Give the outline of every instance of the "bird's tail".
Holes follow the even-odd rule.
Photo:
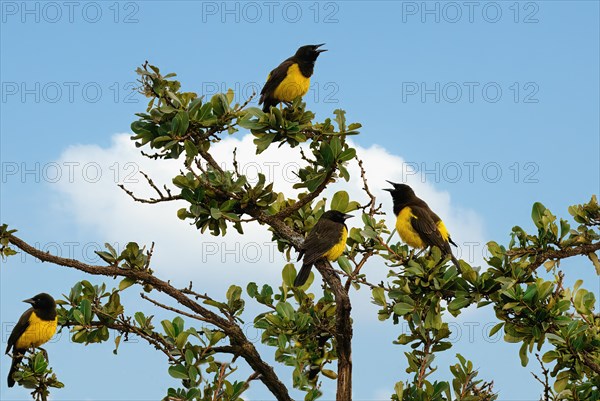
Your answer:
[[[23,358],[23,356],[19,351],[15,350],[12,352],[14,353],[11,366],[8,374],[7,381],[8,387],[13,387],[15,383],[15,381],[12,376],[17,370],[18,365],[19,365]]]
[[[279,103],[275,100],[270,98],[265,98],[264,100],[264,104],[262,110],[263,112],[268,113],[270,110],[271,106],[275,106]]]
[[[460,272],[460,266],[459,262],[453,254],[452,253],[450,254],[452,262],[456,267]]]
[[[294,284],[295,287],[298,287],[304,285],[308,279],[308,278],[310,274],[312,265],[310,264],[303,264],[303,265],[295,279]]]

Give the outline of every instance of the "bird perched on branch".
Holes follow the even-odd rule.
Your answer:
[[[294,55],[284,61],[277,67],[271,71],[264,86],[261,91],[261,96],[259,100],[259,105],[263,103],[263,112],[269,112],[271,106],[275,106],[281,102],[292,102],[295,98],[303,96],[308,92],[310,85],[310,78],[313,73],[315,62],[320,53],[327,51],[323,49],[317,49],[324,44],[308,45],[300,47]]]
[[[412,188],[405,184],[399,184],[388,181],[387,182],[393,185],[393,189],[384,189],[392,194],[394,208],[393,210],[396,217],[396,228],[402,240],[411,247],[423,249],[428,247],[435,246],[439,248],[445,256],[450,256],[452,261],[457,268],[459,268],[459,263],[452,253],[450,244],[457,246],[450,237],[448,231],[440,217],[430,209],[426,202],[416,196]]]
[[[52,296],[45,293],[40,293],[32,298],[22,301],[33,306],[26,310],[22,315],[12,331],[8,339],[8,343],[5,354],[8,354],[12,350],[12,363],[7,379],[8,387],[14,387],[15,381],[12,377],[28,349],[38,347],[49,341],[55,333],[57,328],[57,318],[56,303]]]
[[[354,216],[335,210],[331,210],[324,213],[307,236],[298,257],[298,261],[303,257],[303,265],[294,282],[294,287],[302,286],[307,280],[310,274],[311,267],[320,259],[325,259],[329,261],[334,261],[341,256],[344,251],[348,234],[347,228],[345,224],[345,220]]]

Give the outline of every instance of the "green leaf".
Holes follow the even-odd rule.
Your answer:
[[[255,298],[258,293],[258,287],[256,283],[254,282],[250,282],[247,286],[247,292],[250,297]]]
[[[217,208],[212,208],[210,209],[211,217],[216,220],[217,220],[221,218],[222,214],[221,210]]]
[[[334,194],[334,195],[331,202],[331,208],[332,210],[336,210],[344,213],[347,211],[349,203],[349,196],[347,192],[345,191],[339,191]]]
[[[377,287],[372,290],[372,294],[374,301],[375,304],[381,306],[385,306],[386,304],[386,300],[385,293],[384,289],[380,287]]]
[[[283,281],[288,287],[292,287],[297,274],[296,270],[293,264],[289,263],[284,266],[282,273],[282,277]]]
[[[347,257],[342,255],[337,260],[337,262],[340,267],[346,274],[351,275],[353,271],[352,267]]]
[[[135,284],[136,280],[132,278],[126,277],[119,283],[119,290],[122,291],[131,286],[134,284]]]
[[[192,158],[198,155],[198,150],[195,144],[189,140],[185,140],[184,145],[185,150],[188,158]]]
[[[137,312],[134,314],[134,318],[140,327],[144,327],[146,322],[146,319],[143,313],[144,312]]]
[[[337,109],[332,112],[336,115],[335,120],[338,125],[339,131],[343,133],[344,132],[346,131],[346,127],[345,120],[346,122],[345,115],[345,111],[341,109]]]
[[[339,155],[338,158],[339,161],[344,162],[351,160],[351,159],[355,158],[356,154],[356,150],[353,148],[348,148]]]
[[[183,348],[187,341],[188,337],[190,333],[188,331],[184,331],[184,332],[179,333],[175,341],[175,344],[178,349],[183,349]]]
[[[593,252],[588,254],[588,257],[592,262],[596,270],[596,274],[599,275],[600,275],[600,261],[596,253]]]
[[[103,251],[95,251],[96,254],[103,260],[109,264],[114,264],[114,263],[116,260],[117,259],[110,254],[110,253]]]
[[[401,302],[394,305],[393,310],[397,315],[403,316],[413,311],[414,310],[414,306],[407,303],[406,303]]]
[[[471,301],[469,298],[460,297],[456,297],[453,301],[452,300],[448,306],[449,311],[458,311],[469,305],[470,305]]]
[[[80,310],[76,309],[74,310],[73,311],[73,317],[75,321],[81,325],[86,325],[83,313]]]
[[[562,392],[566,387],[568,383],[569,379],[570,373],[569,371],[561,371],[557,376],[557,378],[553,386],[555,391],[558,393]]]
[[[321,369],[321,372],[324,376],[329,378],[333,380],[337,379],[338,376],[337,373],[331,370],[327,369]]]
[[[188,373],[185,367],[181,365],[173,365],[175,366],[170,366],[168,370],[169,375],[177,379],[189,379]]]
[[[92,309],[90,301],[87,299],[83,299],[79,305],[79,309],[83,315],[83,318],[86,325],[90,323],[91,322],[92,314]]]
[[[542,361],[545,363],[549,363],[556,359],[560,356],[560,353],[554,350],[553,350],[546,352],[542,357]]]
[[[489,337],[491,337],[497,333],[504,325],[504,322],[502,322],[497,324],[490,330]]]
[[[266,150],[273,141],[274,140],[276,135],[274,134],[264,134],[260,135],[257,135],[257,138],[252,141],[256,145],[257,149],[256,153],[259,154]]]
[[[397,396],[398,400],[402,400],[403,398],[404,386],[403,382],[400,381],[396,383],[394,387],[395,395]]]
[[[188,349],[185,352],[185,360],[186,364],[190,365],[193,363],[194,357],[194,353],[192,350]]]
[[[226,98],[229,104],[231,104],[234,99],[234,91],[230,88],[229,88],[226,93]]]
[[[294,311],[293,307],[287,302],[281,302],[276,305],[276,310],[278,314],[285,318],[287,320],[292,320],[292,318],[295,312]]]
[[[334,154],[330,145],[326,143],[322,143],[320,151],[321,157],[322,157],[324,166],[327,167],[333,165],[334,158]]]
[[[171,321],[167,320],[162,320],[161,323],[165,332],[169,337],[174,338],[176,337],[175,330]]]
[[[543,227],[542,218],[543,217],[546,210],[546,209],[543,204],[537,202],[533,205],[532,209],[532,213],[531,215],[534,223],[538,228],[542,228]]]
[[[47,361],[44,357],[42,353],[39,353],[35,355],[33,366],[33,370],[37,373],[40,374],[44,372],[48,366],[48,362]]]
[[[348,125],[348,130],[350,131],[354,131],[362,127],[362,124],[358,123],[352,123]]]
[[[529,359],[527,351],[528,343],[526,342],[524,342],[520,348],[519,352],[519,356],[521,361],[521,365],[524,367],[526,367],[528,363]]]

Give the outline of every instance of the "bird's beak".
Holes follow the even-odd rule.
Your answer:
[[[354,217],[353,215],[348,214],[344,214],[344,219],[348,219]]]
[[[320,54],[320,53],[328,51],[325,49],[320,49],[315,51]],[[319,47],[324,45],[326,43],[322,43],[322,44],[315,45],[315,48],[319,48]]]
[[[395,188],[389,189],[383,189],[386,191],[390,192],[390,193],[394,191],[396,186],[399,184],[392,182],[388,180],[385,181],[387,182],[393,186]]]
[[[22,301],[25,303],[27,303],[33,305],[35,303],[34,299],[27,299]]]

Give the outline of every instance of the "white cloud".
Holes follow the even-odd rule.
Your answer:
[[[200,286],[211,290],[212,294],[220,294],[231,281],[244,286],[248,281],[267,282],[275,286],[280,283],[280,271],[285,262],[276,250],[266,227],[253,223],[246,226],[244,236],[231,229],[226,237],[215,237],[207,233],[202,234],[187,222],[179,220],[175,214],[177,209],[186,205],[182,202],[148,205],[135,202],[115,185],[122,182],[139,197],[156,196],[139,171],[146,172],[160,188],[164,183],[172,187],[171,178],[179,173],[181,161],[154,161],[142,156],[127,134],[113,135],[111,144],[107,149],[94,145],[74,145],[64,151],[57,162],[61,166],[76,166],[72,181],[65,177],[52,187],[58,190],[63,207],[71,213],[79,224],[94,231],[102,241],[116,242],[121,247],[129,240],[143,244],[156,243],[153,267],[159,276],[179,279],[183,282],[202,279]],[[390,186],[385,180],[406,181],[443,218],[457,243],[474,242],[483,243],[483,222],[476,213],[453,204],[449,193],[440,191],[412,176],[406,177],[402,158],[391,154],[378,145],[367,148],[355,146],[364,163],[371,190],[383,205],[389,227],[393,227],[394,220],[390,195],[382,189]],[[229,137],[212,146],[211,151],[216,160],[231,168],[232,151],[237,147],[237,157],[241,171],[254,181],[259,171],[275,181],[275,190],[288,194],[298,192],[291,187],[298,179],[293,173],[300,165],[299,150],[286,147],[270,149],[257,157],[251,134],[239,138]],[[367,199],[363,191],[358,166],[351,162],[349,169],[352,179],[347,183],[341,180],[324,194],[329,200],[334,192],[342,189],[348,191],[351,197],[364,203]],[[385,278],[388,269],[379,262],[374,261],[365,268],[366,273],[376,282]],[[375,319],[368,291],[359,291],[356,305],[364,305]],[[349,226],[362,224],[359,219],[349,220]],[[481,263],[480,257],[473,262]]]
[[[138,171],[145,171],[161,188],[164,183],[170,186],[172,177],[179,173],[181,161],[154,161],[140,155],[126,133],[112,136],[110,146],[105,148],[95,145],[75,145],[67,148],[56,162],[65,171],[71,167],[73,174],[64,174],[52,188],[56,189],[63,215],[72,216],[80,227],[91,233],[98,243],[110,242],[121,248],[128,240],[144,244],[156,243],[152,266],[159,277],[168,278],[180,286],[193,280],[195,289],[221,299],[228,285],[234,283],[244,287],[248,282],[267,283],[275,287],[281,283],[281,268],[285,262],[272,243],[270,234],[266,228],[253,223],[245,227],[244,236],[232,230],[224,237],[214,237],[207,233],[202,234],[192,226],[176,217],[176,209],[186,206],[184,202],[148,205],[135,202],[116,186],[122,182],[140,197],[156,196]],[[443,218],[457,243],[474,242],[483,243],[483,221],[475,212],[462,208],[454,203],[450,194],[420,181],[416,175],[407,177],[404,160],[376,145],[366,148],[355,146],[364,163],[371,189],[387,214],[385,218],[390,228],[394,225],[391,197],[382,189],[390,186],[385,181],[407,182]],[[259,171],[275,181],[275,190],[290,194],[297,193],[292,187],[297,179],[293,174],[299,167],[299,150],[285,147],[270,149],[260,156],[256,155],[251,135],[238,138],[230,137],[213,146],[211,151],[216,160],[226,162],[230,168],[232,153],[236,147],[240,168],[252,181]],[[397,337],[400,327],[377,321],[377,307],[371,303],[371,293],[366,287],[352,295],[353,303],[352,315],[357,323],[355,327],[355,371],[357,375],[370,375],[372,355],[395,355],[402,360],[402,349],[390,343]],[[323,195],[330,199],[334,191],[347,190],[352,198],[366,203],[358,168],[353,162],[349,167],[351,182],[338,182]],[[364,389],[364,396],[387,399],[397,378],[395,374],[391,373],[389,384],[387,376],[368,390]],[[373,283],[386,279],[388,269],[381,261],[373,259],[364,269]],[[370,353],[360,352],[361,343],[375,330],[380,339]],[[325,398],[334,396],[333,384],[325,380]],[[251,302],[247,306],[250,315],[261,309]],[[249,328],[249,337],[258,342],[258,333]],[[263,390],[259,385],[251,394],[262,394]],[[473,263],[481,264],[482,258],[478,254]],[[349,225],[362,223],[356,217]],[[286,368],[277,367],[279,372],[287,372]],[[469,311],[458,318],[465,318]]]

